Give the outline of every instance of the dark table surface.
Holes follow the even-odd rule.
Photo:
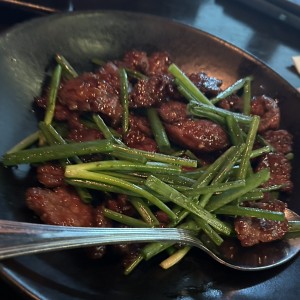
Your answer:
[[[150,1],[130,0],[117,0],[103,1],[95,0],[51,1],[20,1],[26,4],[30,2],[42,5],[38,8],[44,11],[42,14],[35,9],[39,7],[33,6],[30,8],[24,9],[13,0],[14,4],[3,3],[0,0],[0,33],[3,32],[16,24],[33,18],[40,17],[44,14],[57,12],[63,10],[106,9],[135,11],[158,15],[173,19],[200,29],[223,39],[239,47],[257,57],[277,72],[292,85],[297,88],[300,87],[300,77],[297,73],[293,65],[292,57],[300,54],[299,30],[298,30],[279,20],[269,17],[263,13],[255,10],[236,1],[220,0],[154,0]],[[9,299],[28,299],[9,283],[0,278],[0,299],[4,300]],[[47,10],[45,7],[51,7]]]

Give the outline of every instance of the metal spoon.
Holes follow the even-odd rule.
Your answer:
[[[293,258],[300,250],[300,237],[296,237],[288,236],[281,240],[268,243],[262,243],[252,247],[241,247],[239,243],[236,239],[228,239],[223,243],[221,247],[215,247],[211,244],[197,238],[193,232],[187,230],[172,228],[96,228],[60,226],[26,223],[4,220],[0,220],[0,259],[3,259],[28,254],[33,254],[50,251],[91,246],[96,245],[125,243],[163,242],[171,242],[182,243],[197,247],[204,251],[217,261],[224,265],[238,270],[253,271],[271,268],[282,264]],[[290,222],[295,221],[300,221],[300,217],[292,211],[287,209],[285,213],[287,218]]]

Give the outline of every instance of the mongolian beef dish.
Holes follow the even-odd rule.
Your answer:
[[[93,60],[95,68],[93,72],[77,73],[63,56],[56,55],[52,74],[45,84],[42,95],[36,98],[33,105],[39,121],[38,131],[4,155],[2,161],[5,166],[16,166],[20,164],[30,164],[36,170],[36,186],[28,187],[25,197],[27,207],[45,223],[55,225],[95,227],[175,227],[193,230],[205,235],[213,243],[220,246],[226,236],[235,236],[243,246],[248,247],[263,242],[269,242],[283,238],[289,229],[284,213],[287,204],[278,199],[281,195],[291,193],[293,186],[291,179],[292,135],[280,127],[279,99],[273,99],[266,95],[251,95],[252,77],[243,78],[226,88],[222,88],[222,80],[210,76],[203,71],[190,74],[184,72],[174,63],[167,52],[146,53],[142,51],[133,50],[126,53],[122,60],[104,62],[97,59]],[[110,253],[120,255],[127,274],[140,262],[164,251],[170,257],[184,249],[188,252],[189,248],[184,245],[152,243],[148,244],[133,244],[90,247],[86,249],[89,256],[98,260]]]

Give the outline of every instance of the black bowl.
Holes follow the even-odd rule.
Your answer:
[[[186,71],[203,70],[210,75],[223,79],[224,87],[247,75],[253,75],[255,79],[252,90],[254,94],[267,94],[278,99],[282,114],[282,127],[294,134],[295,152],[293,179],[296,188],[288,201],[291,208],[300,212],[300,203],[296,200],[300,193],[299,170],[295,166],[299,165],[300,143],[299,128],[300,94],[278,75],[257,59],[228,43],[199,30],[157,17],[132,13],[103,11],[56,15],[34,20],[17,26],[0,37],[0,81],[1,101],[0,122],[1,134],[0,153],[2,154],[22,138],[36,130],[36,121],[31,106],[34,96],[39,95],[48,65],[54,53],[62,53],[79,72],[91,69],[90,59],[97,57],[105,60],[119,58],[128,50],[133,48],[147,51],[164,50],[168,51],[175,62]],[[119,263],[109,259],[97,262],[88,260],[79,250],[36,255],[7,260],[0,264],[0,269],[3,276],[10,280],[32,298],[55,299],[227,299],[281,299],[285,297],[289,299],[298,299],[300,288],[298,279],[299,257],[288,264],[272,270],[250,273],[231,270],[216,263],[204,253],[194,250],[178,265],[166,271],[161,270],[158,266],[161,257],[143,264],[130,276],[124,276]],[[24,189],[32,182],[30,170],[26,168],[15,170],[0,168],[0,218],[24,221],[37,221],[24,204]]]

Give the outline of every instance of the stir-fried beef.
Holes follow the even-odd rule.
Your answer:
[[[65,82],[59,91],[58,96],[60,102],[71,110],[87,112],[98,112],[109,118],[113,124],[117,124],[120,120],[122,113],[122,107],[120,103],[119,98],[113,86],[112,86],[107,82],[103,80],[99,74],[91,73],[85,73]]]
[[[219,125],[209,120],[201,119],[187,119],[180,122],[172,124],[165,124],[166,131],[171,141],[181,146],[195,151],[206,152],[211,152],[221,150],[228,146],[229,142],[227,135],[223,128]]]
[[[177,101],[169,101],[161,104],[159,108],[158,107],[158,112],[162,120],[167,123],[174,123],[182,121],[188,118],[187,113],[187,106],[185,103]]]
[[[155,52],[148,56],[146,52],[142,51],[133,50],[126,53],[124,57],[122,62],[117,63],[123,65],[130,69],[138,71],[150,76],[161,74],[165,74],[168,72],[168,68],[171,63],[169,55],[167,52]]]
[[[97,74],[101,80],[102,80],[108,83],[109,85],[113,87],[116,94],[119,94],[120,92],[120,81],[119,70],[117,66],[113,63],[112,62],[108,62],[98,70]]]
[[[149,56],[149,66],[148,70],[146,74],[149,75],[161,74],[165,74],[168,72],[168,68],[171,63],[171,61],[168,53],[166,52],[154,52],[153,54]]]
[[[266,168],[270,168],[270,178],[267,182],[263,184],[264,187],[276,185],[282,185],[281,190],[287,192],[292,192],[293,184],[291,180],[291,164],[289,160],[281,153],[268,153],[261,158],[256,168],[256,171]]]
[[[263,138],[272,146],[279,152],[285,154],[292,152],[293,137],[292,136],[288,131],[284,130],[268,130],[262,134]]]
[[[108,208],[119,213],[121,213],[129,216],[133,216],[135,212],[135,210],[132,205],[129,201],[126,195],[120,195],[122,194],[118,195],[115,198],[106,200],[106,204],[107,208]]]
[[[51,163],[53,164],[49,163],[47,164],[41,165],[37,167],[37,177],[38,181],[44,185],[46,187],[51,188],[58,187],[64,185],[64,168],[61,166],[57,164]]]
[[[85,227],[93,225],[93,211],[91,206],[83,203],[77,194],[73,189],[66,187],[58,187],[53,190],[40,188],[29,188],[26,193],[26,200],[27,206],[35,212],[45,223],[54,225],[75,226],[80,226]]]
[[[102,139],[103,137],[102,133],[98,130],[89,128],[78,128],[69,132],[68,137],[69,140],[76,142],[92,141],[95,140]]]
[[[118,65],[123,65],[129,68],[130,69],[138,71],[145,74],[147,73],[149,67],[149,63],[147,53],[143,51],[133,50],[129,51],[124,55],[122,62],[117,62]]]
[[[211,97],[216,96],[221,90],[220,86],[222,85],[222,81],[218,79],[213,77],[209,77],[208,75],[203,72],[199,72],[201,73],[194,73],[189,75],[189,78],[206,96]]]
[[[155,140],[149,137],[145,134],[138,130],[129,130],[127,134],[123,137],[123,140],[128,147],[151,152],[157,152],[158,150]]]
[[[216,104],[220,107],[227,110],[234,112],[241,112],[243,108],[243,103],[242,98],[241,98],[235,94],[233,94],[221,100]]]
[[[149,137],[153,136],[152,129],[151,131],[150,125],[147,118],[142,116],[131,114],[129,117],[130,129],[134,131],[139,131]]]
[[[170,92],[169,86],[172,82],[171,76],[166,75],[156,75],[152,76],[148,79],[139,80],[131,92],[129,96],[129,103],[130,107],[135,108],[148,107],[155,106],[165,101],[168,96],[169,90]]]
[[[276,130],[279,128],[280,118],[280,111],[276,100],[273,99],[264,95],[261,96],[255,97],[254,97],[251,102],[251,112],[252,114],[260,116],[260,123],[258,131],[261,133],[267,130]]]
[[[283,238],[283,237],[288,230],[288,224],[287,220],[283,221],[275,221],[250,217],[237,217],[234,222],[235,229],[238,238],[243,246],[251,246],[261,242],[268,242],[276,240]],[[278,200],[274,200],[267,202],[248,202],[245,206],[256,208],[268,210],[272,211],[285,212],[286,204]]]
[[[147,117],[147,108],[152,107],[156,109],[174,150],[191,150],[200,160],[202,165],[210,165],[225,150],[231,146],[226,127],[207,119],[189,115],[187,108],[187,101],[180,93],[174,78],[168,71],[171,61],[167,52],[156,52],[150,55],[143,51],[133,50],[125,54],[122,61],[107,62],[95,72],[84,73],[73,79],[63,79],[58,92],[58,100],[55,107],[54,120],[64,124],[61,130],[67,142],[80,142],[103,139],[103,133],[96,127],[91,125],[91,113],[98,113],[108,125],[118,132],[124,143],[129,147],[157,153],[159,150]],[[27,189],[26,198],[27,206],[35,212],[45,223],[70,226],[90,226],[99,227],[126,226],[104,217],[104,208],[135,218],[140,218],[139,214],[126,195],[103,194],[100,190],[91,192],[93,199],[91,204],[83,203],[74,189],[67,185],[64,179],[64,167],[56,163],[45,163],[37,167],[37,179],[44,187],[35,187]],[[293,186],[291,180],[291,163],[284,155],[292,151],[292,135],[285,130],[279,130],[280,114],[277,101],[269,97],[262,95],[251,99],[251,114],[260,116],[259,133],[276,151],[251,160],[251,165],[255,172],[265,168],[270,168],[270,179],[262,187],[281,185],[281,191],[291,192]],[[250,217],[236,217],[234,223],[235,230],[242,246],[251,246],[261,242],[268,242],[282,238],[288,229],[287,221],[278,222]],[[129,74],[129,130],[124,134],[122,125],[123,110],[120,92],[120,66],[146,74],[141,80]],[[91,258],[102,258],[107,250],[120,254],[125,265],[129,264],[137,257],[140,244],[104,246],[89,247],[86,250]],[[210,99],[222,92],[222,81],[201,72],[188,75],[189,79]],[[244,206],[283,212],[286,206],[283,202],[270,198],[271,193],[266,193],[261,202],[244,202]],[[218,102],[217,106],[230,111],[243,112],[243,99],[237,92]],[[158,220],[160,228],[169,226],[170,220],[166,213],[156,208],[153,212]],[[35,100],[36,105],[45,110],[47,106],[49,89],[46,89],[41,97]],[[100,160],[108,154],[96,154],[80,157],[83,161]],[[257,138],[255,146],[262,146]],[[182,168],[183,172],[188,170],[187,166]]]

